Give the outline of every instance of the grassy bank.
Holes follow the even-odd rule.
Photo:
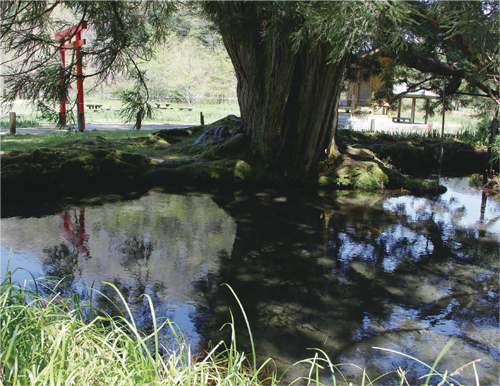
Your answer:
[[[238,102],[216,104],[200,103],[189,106],[181,103],[171,103],[168,108],[156,108],[153,101],[154,113],[153,119],[147,119],[142,122],[166,123],[200,124],[200,113],[203,113],[204,119],[206,123],[212,122],[231,114],[239,116],[240,114]],[[87,98],[84,103],[95,104],[100,104],[104,107],[99,111],[85,110],[85,120],[87,124],[98,123],[123,123],[123,119],[119,116],[122,105],[119,100]],[[55,127],[57,123],[48,121],[42,118],[40,114],[33,110],[32,106],[26,102],[20,101],[15,101],[10,111],[16,112],[18,116],[17,121],[17,127],[21,128],[26,127]],[[0,117],[0,128],[9,128],[9,117],[6,109]],[[186,108],[192,108],[188,111]]]
[[[57,284],[52,283],[50,291],[44,284],[48,281],[35,281],[32,291],[14,282],[9,271],[1,284],[0,307],[0,384],[5,385],[217,385],[269,385],[284,384],[283,374],[277,374],[271,358],[258,365],[251,330],[243,311],[252,344],[252,352],[248,355],[238,350],[232,322],[224,327],[232,329],[230,344],[221,341],[200,357],[183,341],[182,334],[170,320],[157,318],[151,298],[144,294],[149,303],[153,324],[152,331],[144,332],[138,327],[122,295],[111,285],[123,303],[120,308],[125,310],[123,316],[113,317],[92,307],[92,303],[84,306],[76,295],[71,298],[63,299],[57,292]],[[327,374],[328,385],[353,385],[338,369],[320,349],[314,356],[291,366],[308,364],[309,370],[300,377],[285,382],[298,385],[320,384],[320,374]],[[451,344],[447,344],[432,366],[421,363],[427,370],[419,383],[425,385],[460,385],[449,372],[439,373],[435,369],[439,361]],[[399,369],[372,379],[367,378],[365,369],[360,369],[359,385],[381,385],[388,384],[409,385],[406,372]],[[175,343],[166,343],[165,336],[171,337]],[[468,366],[476,366],[472,361]]]

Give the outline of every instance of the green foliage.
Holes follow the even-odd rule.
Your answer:
[[[122,108],[120,112],[120,117],[126,122],[131,122],[135,121],[134,129],[141,130],[142,119],[152,119],[155,112],[152,105],[148,101],[147,97],[142,93],[140,88],[125,90],[119,93],[118,96],[122,103]]]
[[[465,126],[463,131],[460,135],[460,140],[466,143],[477,144],[483,145],[488,143],[489,138],[492,124],[491,120],[484,118],[475,124]]]
[[[167,44],[157,50],[155,57],[151,61],[141,64],[142,68],[146,70],[149,78],[148,85],[154,98],[161,100],[165,99],[185,102],[190,105],[196,102],[199,97],[219,99],[235,98],[236,94],[236,81],[233,67],[214,25],[197,16],[191,14],[187,16],[180,14],[178,18],[177,37],[173,37]]]
[[[425,89],[442,90],[442,76],[447,77],[446,95],[450,95],[456,91],[481,92],[493,100],[498,108],[499,98],[497,86],[499,78],[500,54],[498,43],[500,36],[499,22],[500,5],[498,1],[467,2],[439,1],[441,2],[418,2],[411,5],[409,17],[414,21],[406,25],[396,34],[407,40],[407,47],[399,51],[390,50],[389,54],[395,63],[403,66],[398,68],[399,74],[395,73],[394,76],[413,85],[415,89]],[[382,35],[376,45],[382,49],[388,45]]]
[[[138,63],[151,58],[156,45],[164,42],[170,30],[168,26],[170,17],[175,7],[174,2],[147,1],[139,2],[117,1],[110,2],[94,1],[43,2],[35,1],[28,1],[21,3],[12,1],[2,4],[2,41],[6,54],[1,63],[5,68],[6,101],[13,101],[17,98],[23,97],[36,101],[42,101],[45,115],[51,109],[56,117],[57,101],[63,96],[70,96],[70,87],[77,79],[76,69],[78,58],[74,51],[67,50],[65,71],[61,72],[60,64],[59,43],[54,40],[54,33],[65,31],[85,19],[88,24],[88,35],[86,44],[82,49],[84,77],[97,79],[97,83],[110,81],[117,75],[127,76],[135,74],[140,77]]]

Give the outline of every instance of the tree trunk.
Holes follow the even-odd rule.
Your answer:
[[[262,37],[271,15],[264,13],[257,2],[218,2],[217,14],[220,20],[231,20],[227,24],[219,23],[222,36],[229,55],[234,66],[238,82],[237,91],[241,114],[243,129],[252,139],[253,150],[262,157],[274,173],[294,180],[303,181],[313,180],[317,175],[317,164],[335,151],[335,137],[338,105],[347,59],[342,57],[336,64],[328,64],[328,57],[331,47],[328,43],[320,42],[309,37],[302,40],[298,48],[294,49],[287,33],[267,31],[268,36]]]
[[[141,130],[142,126],[142,118],[143,114],[142,110],[139,110],[136,115],[136,120],[135,129],[137,130]]]

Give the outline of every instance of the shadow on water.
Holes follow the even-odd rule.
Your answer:
[[[205,194],[171,194],[155,191],[130,201],[107,202],[68,209],[59,214],[23,218],[15,217],[2,219],[2,261],[8,248],[13,247],[13,264],[27,268],[36,274],[67,277],[65,291],[75,290],[88,297],[92,282],[101,293],[95,300],[99,307],[110,313],[115,312],[107,299],[120,303],[112,288],[99,284],[105,281],[115,283],[130,304],[133,314],[146,330],[153,325],[143,292],[152,297],[158,316],[171,317],[186,333],[186,339],[203,350],[212,342],[228,339],[229,329],[219,330],[230,318],[229,309],[234,313],[239,347],[249,353],[248,333],[236,302],[223,282],[235,290],[247,313],[261,359],[272,357],[281,369],[301,359],[315,355],[308,348],[318,348],[327,352],[336,363],[347,362],[367,367],[372,375],[394,370],[399,366],[409,371],[418,369],[414,361],[371,349],[375,346],[402,351],[431,364],[451,336],[457,341],[442,363],[443,369],[453,370],[480,357],[482,384],[494,384],[499,372],[499,263],[500,205],[450,179],[448,192],[440,197],[430,198],[386,194],[345,192],[322,196],[315,191],[245,191]],[[289,376],[304,375],[305,368],[299,366]],[[469,380],[470,372],[467,368],[461,375]]]
[[[244,197],[223,206],[237,222],[237,232],[232,255],[221,259],[221,266],[217,278],[207,278],[196,285],[205,296],[203,300],[201,335],[213,341],[229,337],[221,334],[215,328],[228,318],[228,308],[235,310],[239,307],[226,289],[213,283],[228,283],[239,294],[251,324],[258,351],[265,357],[272,356],[278,364],[286,365],[311,355],[311,347],[323,349],[338,362],[355,363],[369,368],[374,375],[402,367],[409,369],[417,367],[413,361],[390,357],[372,350],[372,346],[386,347],[411,354],[431,364],[450,337],[460,338],[454,349],[453,360],[443,359],[444,367],[451,370],[455,364],[486,356],[492,359],[483,365],[496,377],[498,372],[498,207],[485,223],[481,208],[465,207],[452,196],[434,200],[408,196],[391,198],[372,194],[347,194],[341,197],[318,199],[317,195],[304,192],[294,192],[283,195],[269,192],[257,195]],[[477,221],[464,228],[460,223],[477,214]],[[240,317],[236,328],[243,336],[246,328]]]

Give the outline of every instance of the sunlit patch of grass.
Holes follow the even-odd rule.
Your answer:
[[[82,133],[75,131],[68,132],[63,130],[57,133],[17,135],[4,135],[0,136],[0,149],[2,152],[19,151],[28,151],[36,149],[49,148],[67,148],[80,147],[90,144],[102,146],[123,152],[142,155],[148,157],[162,160],[167,159],[181,158],[199,156],[200,148],[192,146],[197,137],[196,133],[190,137],[183,137],[178,141],[165,140],[160,137],[154,136],[155,131],[120,130],[118,131],[90,131]]]
[[[34,134],[18,135],[4,135],[0,136],[0,150],[6,152],[15,150],[20,151],[32,150],[39,148],[44,148],[63,147],[73,143],[78,140],[93,139],[91,138],[101,137],[108,141],[124,142],[137,139],[142,137],[147,138],[149,132],[131,130],[121,131],[90,131],[82,133],[75,131],[70,132],[63,130],[57,133]]]
[[[168,109],[160,109],[154,108],[154,115],[152,119],[147,119],[142,123],[175,123],[196,124],[200,124],[200,113],[203,114],[205,123],[208,124],[232,114],[238,116],[240,115],[239,105],[236,101],[231,103],[213,104],[195,104],[191,106],[180,103],[172,103]],[[84,103],[94,103],[103,105],[103,109],[97,111],[85,110],[85,117],[86,123],[122,123],[123,121],[119,113],[122,106],[119,100],[115,100],[92,98],[87,98]],[[16,102],[15,107],[13,110],[22,115],[17,117],[17,127],[28,127],[55,126],[54,122],[49,122],[42,120],[40,116],[27,105]],[[5,117],[0,118],[0,128],[9,128],[9,119],[6,115]],[[187,107],[192,110],[186,110]]]

